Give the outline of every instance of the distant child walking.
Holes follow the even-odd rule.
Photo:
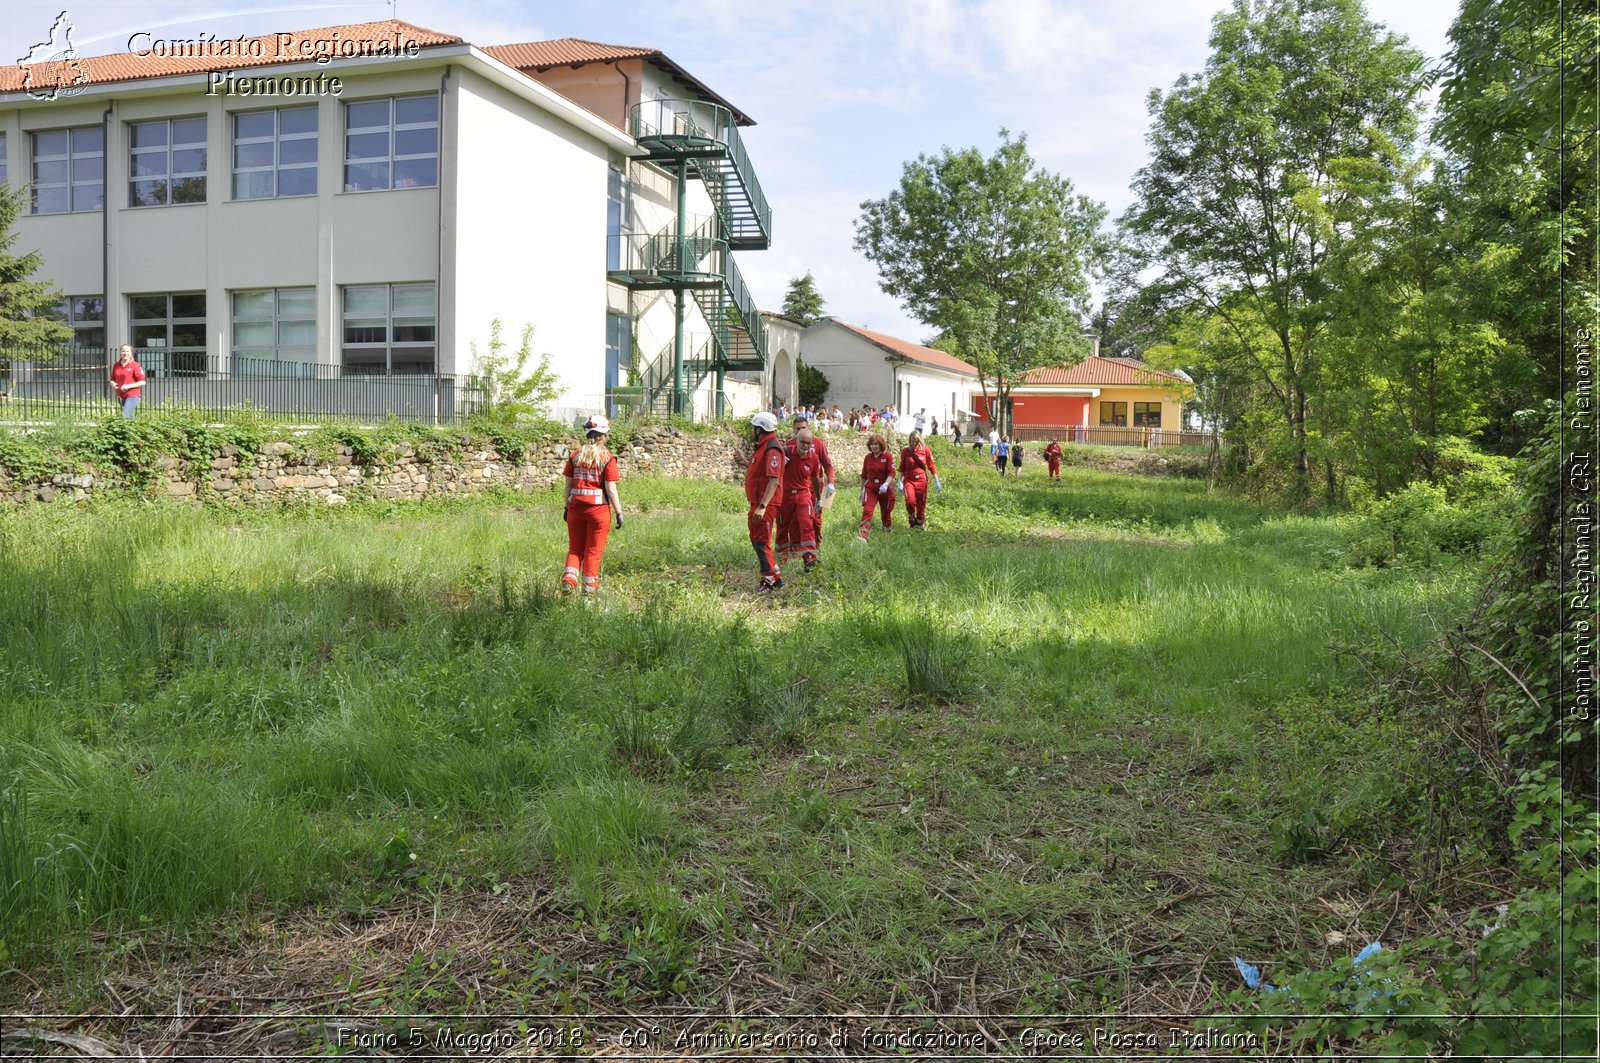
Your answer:
[[[993,451],[996,468],[1001,476],[1005,476],[1010,450],[1009,436],[1002,435],[994,445]]]

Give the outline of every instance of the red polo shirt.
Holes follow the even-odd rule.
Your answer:
[[[119,400],[128,397],[140,397],[142,393],[142,385],[146,378],[145,372],[136,360],[132,360],[125,365],[120,360],[112,366],[110,375],[112,382],[118,386],[117,396]],[[132,383],[133,387],[124,389],[123,386]]]

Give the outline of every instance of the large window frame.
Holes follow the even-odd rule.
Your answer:
[[[95,125],[30,131],[31,166],[30,213],[37,215],[97,211],[103,208],[105,189],[105,131],[103,126]]]
[[[204,292],[179,292],[128,295],[128,315],[130,340],[146,370],[154,376],[201,376],[207,373],[206,340],[206,296]]]
[[[8,156],[7,152],[8,142],[8,138],[6,132],[0,131],[0,184],[5,184],[8,180]]]
[[[1162,404],[1158,402],[1134,402],[1133,407],[1133,426],[1142,427],[1161,428]]]
[[[1116,427],[1126,427],[1128,423],[1128,401],[1103,401],[1099,403],[1100,409],[1099,424],[1103,426]]]
[[[232,113],[231,170],[233,200],[245,200],[313,196],[317,193],[320,120],[318,105],[314,105]]]
[[[56,304],[49,316],[73,329],[72,348],[105,349],[104,298],[100,295],[66,296]]]
[[[437,290],[433,282],[356,285],[341,287],[341,361],[346,375],[429,375],[437,373]]]
[[[344,106],[343,191],[349,193],[439,186],[440,95],[434,94],[388,97],[346,102]]]
[[[316,289],[312,287],[236,290],[230,293],[231,330],[230,369],[233,375],[279,377],[311,377],[315,375],[316,349]]]

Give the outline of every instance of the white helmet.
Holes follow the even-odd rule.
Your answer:
[[[589,418],[584,427],[586,434],[609,434],[609,421],[604,415],[596,414]]]
[[[750,422],[753,427],[764,432],[775,432],[778,427],[778,422],[775,416],[770,412],[762,411],[753,415]]]

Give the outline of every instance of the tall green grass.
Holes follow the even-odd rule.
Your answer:
[[[1305,859],[1394,795],[1407,744],[1370,721],[1349,694],[1362,675],[1344,647],[1416,642],[1455,606],[1467,572],[1375,572],[1347,566],[1332,522],[1265,511],[1200,485],[1069,470],[1057,488],[1036,468],[1002,482],[981,459],[940,449],[946,490],[931,502],[928,532],[854,544],[850,479],[829,518],[823,565],[768,603],[752,599],[753,569],[737,486],[631,479],[622,488],[632,515],[607,552],[602,609],[554,596],[566,543],[554,496],[266,513],[129,502],[0,511],[0,939],[7,962],[32,969],[81,950],[86,932],[114,929],[180,934],[249,907],[373,903],[417,884],[553,871],[588,908],[633,912],[653,985],[692,985],[677,939],[730,925],[697,844],[727,844],[695,808],[714,790],[748,811],[716,830],[737,832],[744,875],[767,883],[778,908],[791,901],[874,943],[860,975],[927,962],[930,935],[955,934],[962,948],[998,947],[947,923],[936,855],[968,861],[982,834],[1048,815],[1069,791],[1087,832],[1016,844],[1059,875],[1044,884],[985,861],[982,910],[994,915],[1085,905],[1096,895],[1079,872],[1142,834],[1109,813],[1109,794],[1070,789],[1101,764],[1162,755],[1164,768],[1116,797],[1227,818],[1231,843]],[[886,819],[828,793],[815,781],[839,775],[894,810]]]

